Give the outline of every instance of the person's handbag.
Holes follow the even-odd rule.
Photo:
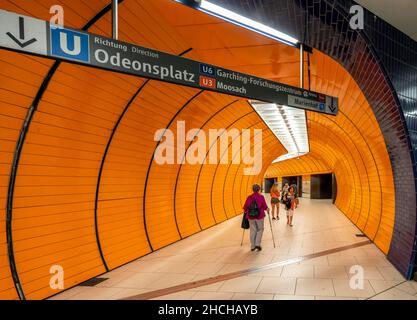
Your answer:
[[[246,213],[244,211],[241,225],[241,228],[245,229],[249,229],[250,228],[249,221],[246,217]]]
[[[285,203],[285,206],[288,211],[289,209],[290,211],[292,202],[291,198],[289,198],[287,197],[284,203]]]

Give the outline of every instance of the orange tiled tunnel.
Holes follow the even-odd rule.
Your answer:
[[[366,98],[348,72],[332,59],[317,51],[311,57],[311,90],[340,97],[340,113],[336,118],[307,112],[311,153],[303,158],[269,166],[278,156],[287,152],[246,100],[231,96],[168,84],[51,60],[0,50],[0,202],[0,299],[18,299],[14,283],[19,282],[26,299],[42,299],[57,292],[49,287],[51,265],[61,265],[65,271],[65,286],[70,287],[167,245],[240,214],[243,201],[254,182],[261,183],[264,176],[333,172],[337,175],[339,192],[336,205],[386,253],[390,245],[395,213],[392,169],[381,131]],[[125,1],[120,4],[120,39],[126,41],[184,56],[293,85],[298,85],[298,50],[166,0],[154,1]],[[153,138],[156,130],[165,128],[176,131],[179,121],[185,121],[186,129],[262,129],[263,151],[262,171],[255,175],[243,175],[244,165],[232,163],[242,150],[217,155],[228,160],[224,164],[188,164],[160,165],[152,158],[159,143]],[[65,7],[65,26],[109,36],[111,19],[109,10],[94,19],[98,12],[109,5],[109,1],[55,1]],[[0,8],[48,20],[50,1],[7,0],[1,2]],[[12,252],[17,278],[13,280],[9,261]],[[14,186],[10,184],[10,175],[16,162]],[[22,141],[22,127],[28,130]],[[20,147],[21,151],[17,160],[15,150]],[[187,141],[186,150],[193,146]]]

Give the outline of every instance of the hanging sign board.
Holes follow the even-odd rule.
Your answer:
[[[171,83],[233,95],[245,98],[257,100],[333,115],[338,114],[338,102],[337,98],[264,79],[170,54],[101,36],[81,31],[56,26],[44,21],[6,11],[0,9],[0,48],[22,52],[60,60],[138,76]]]

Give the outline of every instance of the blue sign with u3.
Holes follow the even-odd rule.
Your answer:
[[[216,68],[213,66],[206,64],[204,64],[200,63],[200,74],[202,74],[210,76],[214,76],[216,71]]]
[[[53,56],[62,57],[73,60],[76,60],[89,63],[89,35],[87,34],[51,25],[50,29],[51,31],[51,53]]]

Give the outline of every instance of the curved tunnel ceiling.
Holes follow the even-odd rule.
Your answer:
[[[18,298],[14,284],[20,283],[25,299],[40,299],[56,293],[49,287],[50,265],[59,264],[65,268],[67,288],[239,214],[244,200],[253,182],[261,182],[268,165],[286,151],[246,101],[235,97],[167,84],[65,63],[61,63],[53,73],[31,122],[20,156],[13,196],[11,240],[18,279],[14,278],[9,268],[10,248],[4,240],[0,243],[0,298]],[[395,206],[391,190],[393,182],[392,171],[384,141],[373,113],[363,94],[353,79],[339,64],[317,51],[312,56],[311,89],[340,97],[341,113],[335,118],[307,112],[311,154],[300,160],[291,160],[283,167],[272,166],[266,174],[271,175],[303,170],[307,173],[335,171],[342,191],[337,200],[337,206],[387,253],[391,239]],[[298,50],[284,45],[169,1],[125,1],[120,4],[120,39],[179,55],[191,48],[188,57],[293,85],[299,82]],[[181,165],[161,166],[152,161],[155,149],[154,132],[161,127],[175,130],[179,120],[185,120],[187,128],[212,128],[263,129],[263,168],[259,174],[252,176],[243,175],[244,165],[233,164],[231,160],[238,155],[230,152],[228,164]],[[1,50],[0,55],[1,126],[0,151],[2,165],[0,199],[6,208],[10,173],[17,141],[29,109],[53,64],[50,60],[13,53]],[[65,7],[66,26],[81,28],[109,3],[105,1],[57,1]],[[49,13],[47,1],[32,2],[30,6],[24,0],[3,1],[1,8],[47,20]],[[88,29],[91,33],[110,35],[110,16],[108,12]],[[0,220],[1,239],[6,239],[6,213],[3,208]]]

